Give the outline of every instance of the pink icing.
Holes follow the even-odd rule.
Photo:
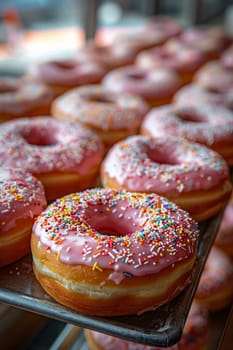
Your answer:
[[[58,111],[73,120],[103,129],[103,130],[116,129],[125,129],[138,128],[143,118],[148,111],[148,106],[140,97],[125,93],[115,92],[109,93],[108,89],[100,85],[95,85],[91,86],[84,86],[68,92],[55,100],[53,107],[54,114]]]
[[[172,137],[158,136],[151,138],[143,136],[132,136],[114,145],[107,155],[103,162],[101,171],[103,184],[105,181],[105,176],[115,179],[120,185],[126,186],[130,191],[149,192],[153,192],[170,196],[178,196],[182,193],[198,190],[205,190],[213,187],[219,184],[223,179],[228,177],[228,169],[226,164],[220,155],[206,147],[186,140]]]
[[[202,306],[198,304],[194,301],[191,306],[187,320],[184,328],[182,337],[178,344],[178,350],[197,350],[202,349],[203,345],[207,346],[209,338],[209,328],[208,313],[206,309]]]
[[[33,230],[40,243],[57,255],[60,261],[67,264],[84,264],[100,270],[105,269],[110,269],[110,277],[115,283],[120,283],[122,278],[155,274],[168,267],[174,266],[177,262],[185,260],[195,255],[198,236],[197,224],[187,213],[166,199],[153,194],[148,195],[95,188],[78,193],[68,195],[54,202],[39,216],[34,225]],[[115,271],[118,276],[111,276]],[[100,233],[107,231],[111,233]]]
[[[70,86],[95,83],[99,82],[103,77],[106,71],[102,64],[92,61],[87,61],[79,62],[76,60],[66,60],[62,61],[49,61],[41,63],[36,66],[32,66],[29,70],[29,74],[46,83]]]
[[[116,36],[113,44],[119,47],[124,48],[132,49],[138,52],[141,50],[160,45],[164,44],[165,41],[172,37],[176,36],[181,33],[182,28],[180,24],[176,21],[168,17],[164,16],[155,16],[147,20],[144,26],[139,28],[133,28],[130,34],[120,35]]]
[[[81,48],[77,53],[76,58],[78,62],[96,61],[110,69],[113,69],[122,66],[126,65],[133,64],[134,60],[135,54],[133,50],[126,50],[125,48],[117,47],[117,45],[99,46],[94,43],[90,43]]]
[[[202,87],[197,84],[189,84],[180,89],[174,96],[174,103],[181,106],[188,105],[197,105],[197,104],[201,105],[205,104],[214,105],[225,106],[226,108],[233,109],[233,86],[229,91],[225,93],[221,92],[215,92]]]
[[[227,34],[223,28],[217,27],[209,27],[202,26],[196,27],[185,29],[181,34],[179,38],[182,42],[190,46],[198,48],[202,50],[207,53],[216,53],[214,52],[220,53],[226,46],[229,42],[229,38]]]
[[[221,244],[222,243],[229,244],[229,248],[232,247],[233,243],[233,204],[231,201],[226,207],[224,213],[222,221],[220,227],[219,232],[215,240]]]
[[[174,71],[168,68],[161,68],[145,69],[140,67],[134,66],[129,66],[113,70],[106,75],[103,80],[104,86],[111,91],[116,92],[127,92],[136,94],[146,99],[157,99],[166,97],[174,93],[181,86],[181,82],[178,74]]]
[[[165,45],[141,52],[137,57],[136,63],[140,66],[145,68],[162,67],[167,67],[173,69],[179,73],[182,72],[191,72],[191,73],[197,69],[205,62],[205,58],[203,54],[199,51],[197,49],[184,46],[182,48],[179,46],[171,46],[165,44]]]
[[[224,212],[224,214],[223,219],[221,223],[223,229],[224,226],[229,227],[229,226],[232,227],[232,231],[233,229],[233,203],[229,203],[226,208]]]
[[[93,132],[76,123],[72,123],[64,121],[60,121],[50,117],[36,117],[32,119],[24,118],[2,124],[0,132],[0,166],[12,166],[24,169],[34,174],[57,172],[72,172],[84,175],[88,173],[91,167],[98,166],[102,158],[103,146],[98,136]]]
[[[220,61],[223,66],[228,69],[232,70],[233,68],[233,45],[231,45],[228,49],[224,51],[220,58]]]
[[[233,266],[231,261],[225,253],[217,248],[213,247],[206,262],[196,293],[198,299],[199,298],[213,294],[225,288],[231,288],[233,293]]]
[[[17,221],[21,219],[32,219],[41,213],[46,206],[46,200],[43,187],[41,183],[29,173],[18,169],[8,168],[0,168],[0,233],[8,231],[15,227],[17,225]]]
[[[194,78],[196,83],[210,90],[218,92],[227,92],[228,90],[233,88],[233,69],[232,71],[225,68],[217,61],[214,61],[207,63],[201,67],[197,73],[196,73]]]
[[[208,316],[206,310],[195,302],[192,305],[186,322],[181,340],[176,344],[165,349],[172,350],[187,350],[192,349],[199,350],[202,344],[207,344],[209,331],[209,327]],[[134,343],[132,342],[94,331],[88,331],[94,339],[101,349],[110,350],[161,350],[165,348],[157,347]]]
[[[160,33],[166,36],[166,39],[176,36],[181,33],[182,29],[182,28],[181,24],[177,21],[169,17],[163,16],[153,16],[146,22],[145,27],[149,30]]]
[[[41,105],[46,104],[52,102],[53,94],[49,87],[37,82],[31,82],[25,79],[17,78],[0,78],[0,112],[6,112],[14,114],[15,116],[19,116],[25,113],[25,114],[32,108],[36,106],[40,107]]]
[[[233,112],[223,107],[210,105],[190,106],[176,106],[168,105],[152,109],[143,120],[141,127],[142,130],[150,133],[153,137],[157,137],[170,135],[184,137],[190,140],[211,146],[215,143],[222,142],[231,144],[233,137]]]
[[[142,50],[150,48],[154,46],[160,45],[164,43],[167,39],[166,33],[163,32],[159,30],[149,30],[151,29],[144,27],[146,28],[139,28],[135,29],[130,32],[122,34],[122,33],[115,36],[113,40],[113,46],[116,47],[118,46],[121,47],[121,50],[128,51],[133,51],[135,54]]]

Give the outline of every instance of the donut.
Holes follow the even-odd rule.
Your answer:
[[[153,16],[148,19],[143,26],[139,28],[134,29],[129,33],[123,33],[115,36],[112,45],[120,48],[126,50],[135,51],[133,52],[138,53],[141,51],[164,44],[167,40],[176,36],[180,34],[182,30],[182,26],[178,22],[171,18],[164,16]]]
[[[230,195],[232,186],[229,178],[229,174],[227,165],[220,155],[206,147],[180,138],[159,136],[153,138],[140,135],[136,135],[128,138],[118,143],[112,147],[106,156],[101,166],[101,180],[104,187],[109,188],[113,188],[119,190],[123,189],[128,191],[148,193],[156,193],[167,198],[189,212],[192,217],[198,221],[204,220],[216,214],[226,203]]]
[[[34,224],[31,242],[34,272],[37,279],[46,292],[58,302],[84,314],[102,316],[114,316],[136,314],[151,310],[171,300],[183,290],[191,280],[196,256],[199,231],[196,223],[187,213],[165,198],[152,194],[142,194],[96,188],[67,195],[50,204],[47,208],[37,219]]]
[[[233,69],[232,71],[225,68],[217,61],[212,61],[214,62],[209,62],[204,65],[198,70],[194,76],[193,81],[204,88],[214,92],[222,92],[224,93],[228,91],[233,89]]]
[[[145,28],[154,32],[156,32],[160,33],[166,37],[166,39],[167,39],[178,36],[182,31],[183,30],[182,26],[178,21],[173,18],[167,16],[157,15],[156,16],[152,16],[148,18],[145,24]]]
[[[218,311],[223,309],[231,303],[233,299],[233,264],[229,257],[225,253],[219,249],[214,246],[211,250],[203,270],[199,283],[195,296],[195,300],[199,303],[205,306],[209,311],[214,312]]]
[[[55,96],[61,95],[67,91],[78,86],[89,84],[93,84],[100,83],[106,72],[106,68],[100,63],[92,60],[80,60],[76,59],[70,60],[67,59],[58,61],[54,60],[42,62],[43,63],[35,64],[30,66],[27,73],[30,78],[45,83],[50,86],[53,91]]]
[[[227,48],[231,42],[231,40],[227,32],[223,28],[215,26],[195,26],[197,27],[188,28],[182,31],[178,39],[178,40],[188,46],[194,47],[203,52],[209,60],[213,60],[219,58],[223,50]]]
[[[75,122],[79,122],[95,131],[100,136],[107,149],[116,142],[130,135],[137,133],[143,118],[149,109],[148,105],[139,97],[128,93],[118,92],[109,92],[107,88],[101,85],[94,85],[92,86],[85,86],[75,89],[56,99],[52,106],[52,114],[59,119],[66,119]]]
[[[133,64],[135,59],[135,53],[133,49],[123,47],[115,45],[108,45],[104,46],[99,45],[94,42],[90,42],[79,49],[76,55],[76,59],[81,62],[94,61],[106,67],[107,70],[111,70],[117,68]]]
[[[145,117],[141,125],[141,133],[145,135],[154,137],[161,136],[178,136],[183,137],[189,140],[203,144],[213,149],[222,155],[229,165],[233,164],[233,112],[221,106],[208,105],[204,104],[193,106],[181,105],[177,106],[173,105],[164,106],[151,110]]]
[[[214,243],[217,247],[221,249],[228,255],[233,258],[233,198],[232,196],[226,207],[224,211],[223,218],[221,222],[220,228]]]
[[[233,70],[233,44],[223,52],[220,58],[220,64],[225,68],[231,70]]]
[[[113,70],[105,75],[102,82],[105,87],[111,92],[116,92],[131,93],[136,94],[142,97],[151,106],[156,106],[166,104],[171,102],[172,98],[175,93],[182,85],[181,80],[176,72],[168,68],[159,68],[147,69],[136,66],[129,66],[120,68]]]
[[[31,231],[35,217],[39,215],[46,208],[46,200],[43,187],[40,181],[39,181],[29,173],[18,169],[10,168],[0,168],[0,268],[16,261],[26,255],[30,252],[30,243]]]
[[[141,51],[149,49],[156,46],[159,46],[165,43],[167,39],[166,33],[159,31],[152,30],[148,28],[134,28],[134,30],[126,33],[122,33],[115,35],[112,42],[112,46],[117,48],[121,48],[121,50],[127,52],[129,51],[134,53],[134,55],[138,54]]]
[[[171,45],[165,44],[162,46],[156,47],[149,50],[143,51],[137,55],[136,60],[136,64],[143,68],[150,69],[163,67],[167,67],[174,70],[178,73],[182,80],[184,84],[185,84],[191,81],[194,74],[206,61],[206,59],[202,52],[194,48],[183,45]]]
[[[36,117],[32,119],[24,118],[1,124],[0,135],[0,166],[6,166],[22,168],[28,171],[38,178],[43,183],[48,201],[55,199],[57,197],[73,191],[81,190],[95,185],[100,163],[103,155],[103,145],[99,138],[96,134],[77,123],[73,123],[57,120],[51,117]]]
[[[206,350],[209,339],[209,326],[208,313],[206,309],[195,302],[193,302],[184,328],[182,336],[180,340],[177,344],[165,348],[168,350]],[[140,344],[135,343],[95,331],[85,329],[85,336],[90,350],[163,350],[164,348]]]
[[[206,350],[209,342],[210,336],[210,328],[208,316],[208,310],[201,305],[193,301],[184,327],[182,336],[178,344],[178,350]]]
[[[43,84],[36,82],[31,82],[24,78],[14,77],[2,77],[0,80],[0,122],[4,122],[13,119],[24,117],[30,117],[40,115],[47,115],[50,113],[50,109],[51,103],[53,99],[53,94],[50,88]]]
[[[205,104],[210,105],[215,105],[222,106],[229,109],[233,110],[233,87],[226,92],[215,91],[209,90],[197,84],[188,84],[179,89],[176,93],[173,98],[173,104],[177,105],[186,106],[184,105],[190,106],[194,105],[195,106],[199,104],[201,105]]]

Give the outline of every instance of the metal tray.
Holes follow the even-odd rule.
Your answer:
[[[221,220],[223,212],[213,218],[200,224],[200,238],[198,248],[198,252],[192,281],[179,296],[169,303],[160,307],[154,311],[147,312],[139,316],[129,316],[105,318],[101,317],[92,317],[77,313],[55,302],[41,287],[35,278],[32,269],[31,256],[27,256],[16,263],[8,266],[0,270],[0,301],[9,305],[37,313],[47,317],[83,327],[92,329],[125,339],[149,345],[167,347],[176,343],[180,338],[200,276],[203,267],[218,230]]]

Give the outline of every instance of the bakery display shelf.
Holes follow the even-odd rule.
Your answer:
[[[197,258],[191,283],[185,289],[181,294],[168,304],[164,305],[153,311],[149,311],[137,316],[107,317],[92,317],[77,313],[55,302],[41,287],[35,278],[33,273],[31,256],[27,256],[16,263],[8,266],[0,270],[0,301],[9,305],[40,314],[44,316],[82,327],[92,329],[125,339],[149,345],[167,347],[177,342],[180,338],[200,276],[202,270],[208,254],[221,222],[222,212],[213,218],[200,224],[200,237]]]

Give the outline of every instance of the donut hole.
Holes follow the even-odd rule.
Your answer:
[[[147,150],[147,155],[149,159],[156,163],[167,165],[175,165],[179,164],[179,162],[174,156],[172,153],[166,153],[162,152],[158,149],[151,149],[151,148]]]
[[[101,234],[103,235],[110,236],[122,237],[131,235],[132,233],[132,231],[131,231],[126,223],[123,219],[119,220],[122,222],[118,222],[115,220],[110,218],[109,217],[106,223],[105,222],[101,223],[91,222],[91,226]]]
[[[90,102],[97,103],[103,103],[107,104],[105,103],[111,104],[114,102],[110,100],[111,99],[103,95],[93,95],[91,96],[90,96],[86,99]]]
[[[170,59],[172,55],[172,52],[167,51],[169,50],[164,51],[166,50],[159,50],[161,51],[157,50],[159,51],[155,52],[154,53],[155,58],[158,54],[159,58],[164,59]]]
[[[101,227],[96,230],[102,235],[111,236],[122,237],[126,235],[129,235],[129,233],[127,233],[124,231],[120,232],[113,229],[113,227]]]
[[[185,122],[198,123],[205,122],[204,117],[200,115],[196,113],[196,114],[192,111],[185,110],[183,111],[178,111],[175,113],[178,118]]]
[[[73,69],[76,65],[73,61],[54,61],[53,60],[52,65],[58,69],[67,70]]]
[[[210,87],[212,86],[204,88],[210,93],[217,94],[215,95],[219,94],[218,95],[220,94],[220,89],[216,88],[218,87],[212,87],[214,86]]]
[[[112,211],[106,212],[106,207],[95,207],[95,211],[91,210],[88,210],[87,217],[85,220],[87,224],[91,226],[95,230],[102,235],[119,237],[130,236],[135,230],[140,229],[140,226],[133,217],[133,214],[131,210],[130,216],[125,210],[118,209],[116,213],[112,213]]]
[[[36,129],[32,129],[26,133],[24,132],[21,133],[21,135],[28,144],[35,146],[52,146],[56,144],[57,142],[54,136],[53,137],[53,132],[48,132],[47,130],[43,129],[39,131]]]
[[[129,79],[136,80],[140,80],[145,79],[145,75],[143,73],[137,72],[134,72],[130,73],[127,75]]]

